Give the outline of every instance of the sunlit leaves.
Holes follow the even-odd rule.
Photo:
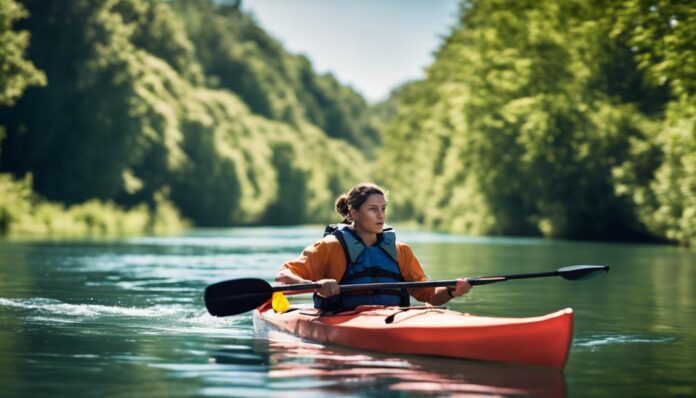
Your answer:
[[[77,0],[66,5],[26,0],[31,15],[26,26],[34,33],[31,52],[49,79],[50,85],[23,98],[2,120],[8,122],[8,139],[3,147],[2,166],[16,174],[33,173],[36,190],[53,200],[78,204],[95,197],[137,209],[141,204],[171,215],[166,199],[170,197],[185,216],[199,225],[218,226],[264,222],[271,223],[330,221],[334,196],[367,175],[368,166],[363,155],[350,144],[367,148],[377,140],[376,132],[370,126],[365,101],[352,90],[341,86],[332,76],[315,74],[306,58],[290,55],[238,8],[208,1],[178,2],[111,0],[100,2]]]
[[[46,81],[45,75],[34,66],[32,62],[25,57],[25,53],[29,40],[29,31],[18,31],[12,28],[16,21],[27,16],[26,10],[16,0],[0,0],[0,105],[12,105],[28,86],[45,85]]]
[[[695,52],[687,47],[694,23],[688,24],[694,9],[679,2],[631,2],[575,1],[555,2],[483,0],[467,2],[462,8],[460,23],[440,48],[426,80],[410,84],[396,94],[398,114],[385,130],[382,175],[406,204],[399,208],[402,216],[416,219],[438,228],[470,233],[527,234],[597,239],[637,237],[649,230],[654,236],[687,242],[690,228],[682,217],[692,212],[689,198],[694,197],[693,183],[680,170],[688,170],[693,149],[693,115],[693,102],[684,99],[681,115],[662,113],[671,98],[665,87],[670,85],[677,96],[694,90],[684,89],[693,62],[675,67],[674,60],[691,58]],[[664,78],[650,86],[644,72]]]

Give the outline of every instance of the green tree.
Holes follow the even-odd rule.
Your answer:
[[[17,20],[27,17],[26,9],[20,4],[13,0],[0,0],[0,106],[12,105],[22,94],[27,87],[45,85],[46,81],[44,74],[36,68],[34,64],[24,56],[29,40],[29,31],[14,31],[13,26]]]
[[[614,171],[617,182],[617,191],[625,195],[635,204],[638,218],[656,236],[689,245],[696,244],[696,95],[696,22],[696,7],[689,2],[668,0],[642,1],[632,0],[616,4],[612,10],[617,19],[612,32],[614,37],[628,41],[639,65],[655,86],[668,87],[670,96],[664,113],[655,118],[654,134],[642,140],[636,140],[631,143],[632,157]]]
[[[378,132],[370,122],[368,105],[360,95],[350,88],[342,85],[330,74],[318,75],[304,56],[291,54],[284,50],[280,43],[261,29],[251,16],[243,12],[237,4],[217,4],[209,0],[181,0],[173,2],[175,10],[182,16],[210,86],[230,90],[241,97],[253,112],[268,118],[288,123],[295,126],[306,120],[318,126],[330,137],[342,139],[359,148],[366,154],[372,154],[380,139]]]
[[[8,125],[8,139],[3,143],[0,167],[18,176],[32,173],[37,192],[61,203],[78,204],[96,198],[136,209],[144,202],[154,210],[170,196],[182,213],[199,225],[228,225],[257,223],[263,221],[279,223],[330,220],[333,197],[368,173],[364,156],[346,141],[358,142],[365,132],[366,105],[361,97],[329,77],[315,75],[305,58],[289,54],[235,6],[219,5],[211,1],[175,2],[122,0],[59,2],[26,0],[31,16],[22,27],[34,33],[28,57],[46,72],[49,84],[45,88],[30,90],[10,109],[0,112],[0,120]],[[286,212],[286,196],[296,196],[299,201],[293,212]],[[331,108],[311,118],[307,109]],[[319,92],[327,99],[322,103],[315,101]],[[229,73],[237,68],[243,69],[244,73]]]
[[[160,61],[133,46],[130,35],[139,27],[126,23],[117,8],[125,2],[111,1],[104,2],[76,1],[68,7],[59,2],[25,1],[31,16],[24,24],[33,34],[30,52],[31,59],[46,72],[49,83],[45,88],[30,91],[2,118],[7,121],[9,133],[2,159],[2,167],[19,175],[29,172],[34,174],[35,188],[50,199],[76,204],[90,198],[115,199],[128,196],[123,174],[129,175],[159,147],[168,149],[167,161],[175,164],[179,155],[171,142],[176,140],[173,131],[151,126],[162,121],[153,116],[167,116],[144,110],[152,84],[152,65]]]
[[[379,170],[387,170],[391,164],[399,164],[399,169],[385,172],[384,180],[397,181],[399,200],[414,186],[421,187],[404,211],[434,227],[463,232],[524,235],[542,233],[550,236],[601,239],[641,235],[644,229],[635,219],[631,202],[615,192],[612,170],[627,159],[631,140],[645,139],[650,133],[650,123],[640,109],[659,109],[664,103],[664,89],[646,89],[644,79],[630,55],[630,45],[619,40],[605,43],[612,27],[605,2],[568,1],[560,3],[529,1],[482,0],[463,3],[460,22],[441,47],[425,81],[414,84],[400,92],[397,119],[386,129],[384,162]]]

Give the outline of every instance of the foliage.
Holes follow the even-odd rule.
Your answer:
[[[369,154],[379,140],[379,135],[368,119],[368,106],[362,97],[349,87],[343,86],[330,74],[318,75],[304,56],[287,53],[278,41],[271,37],[256,24],[251,16],[242,12],[238,5],[215,4],[208,0],[177,0],[172,5],[182,17],[188,34],[194,44],[200,62],[210,85],[217,88],[227,89],[238,95],[249,107],[251,111],[267,118],[288,123],[295,126],[306,120],[316,125],[330,137],[343,139]]]
[[[696,242],[696,108],[684,99],[669,104],[666,118],[655,127],[653,135],[642,140],[631,141],[631,153],[624,163],[613,170],[617,192],[629,198],[636,206],[637,217],[652,234],[660,238],[693,246]]]
[[[675,96],[693,97],[696,90],[696,52],[693,45],[696,40],[696,27],[694,23],[696,16],[696,8],[691,2],[682,0],[627,0],[613,6],[613,12],[616,16],[616,22],[612,32],[614,36],[625,37],[631,46],[640,67],[648,73],[655,85],[670,85]]]
[[[177,232],[186,226],[170,202],[160,196],[155,206],[151,208],[143,204],[127,211],[110,202],[91,200],[82,204],[66,207],[60,204],[46,201],[33,193],[31,175],[18,182],[6,174],[0,174],[0,236],[21,237],[25,236],[62,237],[104,237],[155,233],[159,234]]]
[[[8,234],[12,225],[16,223],[23,217],[29,213],[31,209],[31,199],[32,195],[30,178],[19,182],[14,182],[9,175],[4,174],[0,174],[0,236]]]
[[[667,102],[665,116],[656,120],[655,134],[643,140],[636,140],[631,143],[632,156],[614,171],[617,182],[617,191],[627,196],[636,204],[638,217],[655,236],[689,245],[696,245],[696,181],[695,176],[696,154],[696,50],[693,44],[696,40],[696,7],[686,1],[658,0],[647,2],[630,0],[615,6],[617,21],[612,32],[614,37],[625,38],[631,45],[641,70],[645,72],[653,84],[669,87],[672,94],[671,102]]]
[[[696,238],[696,128],[695,71],[696,7],[680,0],[571,0],[560,2],[477,0],[462,1],[459,25],[445,38],[425,79],[401,85],[385,103],[369,106],[360,95],[328,74],[316,74],[306,57],[289,53],[235,3],[206,0],[77,0],[70,2],[0,0],[0,124],[6,127],[6,138],[0,142],[0,169],[20,179],[3,178],[0,187],[7,194],[0,208],[0,232],[29,231],[45,234],[62,229],[84,233],[160,229],[181,214],[199,226],[325,222],[334,220],[333,200],[341,191],[376,172],[379,181],[390,188],[394,216],[448,231],[482,234],[538,235],[585,239],[664,239],[693,245]]]
[[[76,0],[67,7],[62,3],[27,0],[25,4],[31,15],[23,27],[33,33],[29,56],[48,76],[47,87],[28,91],[13,108],[0,111],[0,121],[9,127],[0,165],[17,176],[33,173],[35,190],[50,200],[76,205],[97,199],[134,209],[143,204],[154,208],[160,196],[171,199],[175,206],[198,226],[219,226],[271,222],[329,220],[334,197],[368,172],[363,155],[345,142],[332,139],[321,128],[334,128],[340,138],[361,141],[375,132],[359,124],[365,104],[359,95],[338,85],[332,77],[315,75],[306,59],[288,54],[236,8],[207,1],[179,3],[154,1],[116,0],[100,1]],[[322,104],[322,126],[307,116],[310,106],[297,99],[315,100],[319,89],[337,109],[333,114]],[[296,200],[285,195],[300,195],[296,212],[280,213],[279,204]],[[259,96],[272,105],[265,114],[252,96]],[[257,80],[249,93],[234,85]],[[210,34],[222,47],[209,47],[205,41]],[[227,75],[238,64],[247,72]],[[333,161],[331,154],[342,153],[343,161]],[[297,77],[283,87],[284,75]],[[240,55],[235,52],[240,47],[253,49]],[[286,173],[296,169],[297,177]]]
[[[664,108],[676,97],[691,91],[690,67],[678,62],[693,57],[692,22],[693,7],[675,5],[671,13],[660,16],[674,27],[675,37],[669,37],[655,27],[648,26],[649,34],[637,32],[645,26],[632,22],[646,2],[629,2],[619,5],[601,1],[538,2],[534,1],[484,0],[463,2],[459,26],[445,40],[425,80],[412,83],[396,93],[397,116],[385,129],[385,146],[381,156],[381,179],[392,185],[398,216],[420,220],[433,227],[465,233],[526,235],[541,233],[548,236],[590,239],[638,238],[649,232],[658,237],[689,241],[677,232],[693,236],[693,226],[686,221],[694,194],[693,182],[687,177],[693,155],[693,118],[672,124],[674,110],[665,119]],[[652,197],[652,205],[626,193],[633,190]],[[648,144],[658,135],[661,148]],[[656,8],[663,12],[668,2],[659,2]],[[685,102],[682,111],[695,109]],[[664,64],[654,65],[657,58]]]
[[[28,86],[45,84],[45,77],[24,55],[29,39],[29,34],[25,31],[16,32],[12,29],[14,22],[27,16],[26,9],[14,0],[0,0],[0,44],[0,80],[0,105],[12,105]]]

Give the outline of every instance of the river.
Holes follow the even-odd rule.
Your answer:
[[[322,235],[322,227],[307,227],[192,230],[179,236],[90,241],[0,241],[0,395],[4,397],[144,396],[151,397],[251,397],[476,396],[605,397],[610,396],[655,397],[696,395],[696,250],[660,245],[573,242],[539,239],[471,237],[402,230],[398,238],[411,245],[432,279],[450,279],[455,277],[550,271],[566,265],[609,264],[611,272],[586,281],[568,281],[558,278],[513,281],[476,287],[471,293],[450,303],[449,308],[481,315],[506,316],[535,316],[572,306],[575,314],[575,331],[569,359],[564,371],[472,361],[379,354],[321,345],[280,334],[254,335],[250,313],[221,319],[207,315],[201,295],[206,285],[228,279],[250,277],[272,280],[280,264]],[[292,296],[293,302],[309,302],[309,296]]]

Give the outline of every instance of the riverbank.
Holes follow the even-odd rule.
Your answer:
[[[112,202],[105,202],[94,199],[81,204],[70,206],[48,201],[35,194],[32,189],[32,177],[28,176],[21,180],[16,180],[6,174],[0,174],[0,238],[72,238],[124,236],[150,234],[168,234],[180,232],[191,225],[179,215],[179,211],[162,195],[158,196],[153,207],[143,204],[127,209],[120,207]]]

